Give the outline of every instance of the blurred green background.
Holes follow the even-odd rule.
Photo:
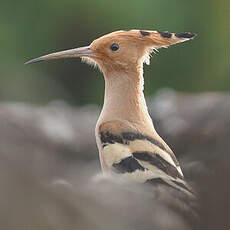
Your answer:
[[[143,1],[137,0],[116,1],[102,0],[39,0],[35,1],[23,0],[2,0],[0,7],[0,101],[19,101],[38,104],[44,104],[53,100],[64,100],[73,105],[95,104],[101,104],[103,99],[104,83],[100,73],[86,65],[81,63],[79,59],[67,60],[61,60],[27,66],[22,64],[29,59],[52,52],[87,45],[96,38],[106,33],[121,29],[132,29],[167,30],[173,32],[181,32],[188,31],[199,34],[195,40],[174,46],[168,49],[162,49],[152,59],[151,66],[145,66],[145,94],[150,95],[162,87],[169,87],[181,91],[197,92],[210,91],[230,91],[230,48],[229,44],[230,38],[230,0],[211,0],[207,1],[193,0],[147,0]]]

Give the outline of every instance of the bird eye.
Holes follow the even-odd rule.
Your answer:
[[[119,45],[115,43],[113,43],[110,47],[111,50],[113,51],[117,51],[119,49]]]

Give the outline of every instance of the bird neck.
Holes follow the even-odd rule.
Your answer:
[[[144,85],[143,72],[141,67],[140,70],[135,71],[127,73],[128,72],[115,72],[108,74],[104,75],[105,79],[105,88],[104,103],[103,107],[98,123],[101,123],[114,120],[121,120],[125,121],[142,126],[147,124],[153,128],[152,121],[148,112],[144,95],[143,91]]]

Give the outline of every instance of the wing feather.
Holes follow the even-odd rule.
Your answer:
[[[174,154],[168,150],[165,146],[153,137],[138,133],[139,132],[113,132],[110,130],[101,130],[100,134],[101,148],[101,156],[104,163],[111,172],[121,174],[121,176],[143,183],[165,184],[176,189],[182,190],[191,194],[191,190],[185,181],[178,162]]]

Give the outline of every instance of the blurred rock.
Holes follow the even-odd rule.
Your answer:
[[[0,213],[0,220],[2,229],[119,229],[197,229],[196,223],[192,224],[193,217],[186,210],[186,205],[182,208],[177,194],[170,190],[163,190],[135,185],[124,185],[120,186],[108,179],[96,180],[95,176],[99,174],[100,168],[94,134],[94,129],[99,112],[99,108],[95,106],[89,106],[78,108],[74,108],[62,102],[53,102],[46,106],[40,107],[18,103],[1,103],[0,108],[0,181],[1,192],[0,199],[1,204]],[[201,216],[198,229],[205,229],[228,228],[228,212],[230,205],[229,193],[230,157],[230,94],[211,93],[195,95],[177,93],[171,90],[166,89],[160,91],[152,98],[148,98],[149,110],[153,119],[156,129],[178,156],[186,177],[197,189],[200,208],[197,214]]]

